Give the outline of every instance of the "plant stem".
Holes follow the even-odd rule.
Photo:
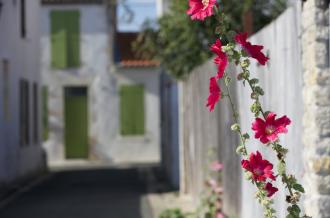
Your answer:
[[[239,121],[238,116],[239,116],[232,98],[230,94],[229,83],[228,85],[225,81],[226,93],[227,91],[226,96],[228,97],[233,115],[234,120],[238,125]],[[243,135],[241,129],[240,129],[237,131],[240,137],[242,145],[244,148],[244,152],[242,153],[243,157],[247,157],[248,155],[248,154],[245,141],[247,141],[246,140]],[[273,214],[275,210],[269,205],[271,204],[262,204],[267,213],[267,215],[266,217],[272,218],[274,217]],[[261,192],[265,191],[262,185],[262,184],[257,182],[256,184],[255,182],[257,189]],[[268,197],[262,196],[264,197],[258,196],[260,202],[262,202],[263,198],[267,199],[266,198]],[[229,76],[226,74],[224,75],[225,79]]]
[[[230,102],[231,108],[233,114],[234,122],[237,124],[239,124],[239,121],[238,116],[239,116],[234,103],[232,98],[230,94],[229,84],[225,84],[227,95],[227,96]],[[247,153],[248,154],[245,142],[245,139],[242,133],[241,129],[239,129],[238,132],[242,145],[244,148],[243,156],[247,156]],[[225,73],[225,78],[228,77],[227,73],[226,75]]]

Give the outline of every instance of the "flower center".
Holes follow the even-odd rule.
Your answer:
[[[207,8],[209,4],[209,0],[202,0],[202,3],[204,7],[203,10]]]
[[[255,174],[260,176],[261,175],[263,174],[263,171],[258,168],[259,169],[255,169],[254,172]]]
[[[270,125],[268,125],[265,130],[265,131],[267,134],[268,135],[272,134],[275,130],[276,128],[274,126]]]

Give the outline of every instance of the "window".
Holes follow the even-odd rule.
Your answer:
[[[21,0],[20,2],[20,6],[21,26],[20,25],[21,29],[20,31],[21,33],[21,37],[24,38],[26,37],[26,5],[25,0]]]
[[[20,110],[19,116],[20,126],[20,145],[23,146],[29,145],[30,141],[29,132],[29,86],[28,81],[27,81],[23,79],[21,81],[20,79],[19,90],[19,98],[20,106],[19,110]]]
[[[35,83],[33,85],[33,109],[34,107],[33,114],[33,140],[36,145],[39,141],[39,120],[38,116],[39,112],[39,98],[38,89],[38,85],[39,84]]]
[[[42,89],[42,102],[43,112],[42,116],[43,128],[43,140],[46,141],[48,140],[49,134],[48,117],[48,88],[47,86],[43,86]]]
[[[80,63],[80,36],[79,11],[65,10],[67,11],[51,11],[51,51],[52,59],[51,64],[53,68],[58,69],[63,69],[70,68],[79,67]]]
[[[142,135],[145,133],[144,106],[144,87],[141,85],[124,85],[126,86],[121,86],[120,91],[120,127],[122,135]]]
[[[3,79],[2,77],[3,85],[3,106],[3,114],[5,122],[10,120],[10,86],[9,67],[9,61],[5,59],[2,61]]]

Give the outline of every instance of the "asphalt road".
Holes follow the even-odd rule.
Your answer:
[[[19,195],[12,201],[4,207],[0,209],[0,218],[142,218],[141,207],[141,196],[146,193],[146,186],[143,174],[140,169],[107,169],[105,170],[91,170],[69,171],[53,173],[44,181]]]

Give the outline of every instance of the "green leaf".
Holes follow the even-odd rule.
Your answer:
[[[253,85],[257,84],[259,81],[258,79],[254,78],[250,80],[250,83]]]
[[[290,213],[287,215],[287,218],[289,217],[290,218],[299,218],[299,215],[301,211],[299,207],[300,206],[295,205],[291,205],[293,206],[288,207],[287,211]]]
[[[302,193],[306,192],[305,191],[302,185],[297,183],[295,184],[293,184],[292,188]]]

